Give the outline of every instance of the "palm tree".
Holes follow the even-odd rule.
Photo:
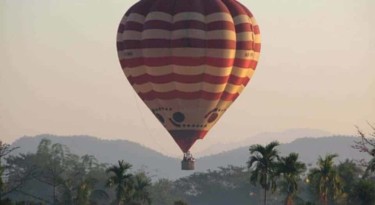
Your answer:
[[[133,200],[140,202],[140,204],[151,204],[151,201],[149,189],[151,185],[151,180],[144,174],[146,173],[138,173],[133,177],[134,189],[134,193],[132,197]]]
[[[132,194],[133,189],[132,184],[132,174],[127,174],[128,170],[132,167],[132,165],[121,160],[122,161],[118,161],[118,166],[114,165],[110,167],[106,170],[107,173],[112,174],[109,178],[106,184],[110,187],[116,186],[116,204],[121,205],[123,201],[124,202],[130,200],[130,198]]]
[[[103,190],[99,189],[94,189],[95,179],[87,179],[83,181],[78,185],[77,190],[76,196],[74,200],[76,205],[89,205],[92,199],[102,199],[107,200],[109,199],[109,195]]]
[[[357,127],[358,134],[361,139],[357,141],[355,141],[355,145],[351,147],[365,153],[369,154],[371,157],[370,161],[366,164],[366,169],[364,174],[361,179],[365,179],[371,176],[370,175],[370,174],[375,172],[375,126],[369,123],[370,128],[372,128],[372,132],[368,136]]]
[[[85,205],[89,205],[89,198],[91,194],[92,189],[89,182],[88,181],[84,181],[80,183],[77,189],[76,204]]]
[[[0,140],[0,203],[1,203],[3,195],[4,195],[5,189],[5,183],[3,180],[3,176],[5,173],[5,167],[2,163],[3,158],[15,150],[19,148],[20,147],[16,147],[10,148],[12,147],[8,144],[4,143]],[[9,193],[10,191],[8,190],[7,192]]]
[[[340,163],[336,168],[338,174],[342,180],[342,184],[343,192],[348,193],[352,192],[352,189],[361,176],[363,176],[363,172],[362,168],[357,165],[355,161],[347,159],[343,162],[340,162]]]
[[[298,161],[298,154],[296,153],[290,153],[288,156],[280,158],[279,163],[277,163],[277,170],[278,174],[281,174],[285,183],[286,187],[287,196],[285,200],[285,205],[293,205],[293,199],[296,194],[298,190],[298,181],[300,180],[300,176],[306,169],[306,165],[303,163]]]
[[[361,179],[353,185],[352,191],[349,194],[349,199],[352,205],[353,204],[361,204],[366,205],[375,204],[375,184],[373,181],[364,179]]]
[[[342,188],[341,180],[337,171],[334,165],[333,159],[339,155],[336,154],[328,154],[324,159],[320,156],[317,163],[318,167],[311,170],[309,176],[311,183],[314,187],[315,191],[318,193],[321,204],[326,205],[328,204],[328,200],[331,198],[333,199],[341,192]]]
[[[189,205],[187,203],[182,200],[177,200],[179,201],[175,201],[174,204],[175,205]]]
[[[364,174],[362,178],[365,179],[370,176],[370,173],[374,173],[375,171],[375,147],[372,151],[372,159],[369,161]]]
[[[280,144],[276,141],[274,141],[264,147],[258,144],[252,145],[249,149],[251,155],[248,164],[248,168],[252,168],[250,180],[254,185],[258,182],[264,190],[264,205],[266,205],[267,199],[267,192],[271,187],[274,191],[276,188],[276,184],[275,180],[276,174],[276,168],[275,164],[277,159],[279,158],[278,154],[278,150],[274,148]]]

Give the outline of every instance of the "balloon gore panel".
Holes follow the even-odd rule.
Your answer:
[[[236,99],[250,80],[256,68],[260,52],[260,35],[259,28],[252,14],[245,6],[234,0],[141,0],[130,8],[125,14],[120,23],[117,36],[117,48],[119,60],[124,73],[133,88],[159,121],[169,132],[183,152],[187,152],[198,139],[203,139],[207,133]]]

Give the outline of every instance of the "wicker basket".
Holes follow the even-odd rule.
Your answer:
[[[195,168],[195,161],[191,160],[182,160],[181,163],[181,169],[184,170],[194,170]]]

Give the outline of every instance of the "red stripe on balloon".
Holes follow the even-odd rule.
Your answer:
[[[209,40],[197,39],[186,38],[182,39],[177,39],[173,40],[165,39],[159,39],[137,40],[125,40],[117,43],[117,50],[122,51],[128,49],[152,48],[184,48],[188,47],[191,48],[214,49],[225,49],[248,50],[253,50],[253,48],[255,52],[260,52],[260,43],[255,43],[251,41],[242,41],[238,42],[231,40]]]
[[[191,75],[184,75],[173,73],[169,74],[160,76],[154,76],[147,74],[142,75],[135,77],[129,76],[128,79],[131,83],[132,84],[137,84],[139,85],[147,83],[163,84],[172,82],[187,83],[191,84],[194,83],[199,83],[204,82],[214,84],[224,84],[228,82],[229,76],[215,76],[207,74]]]
[[[252,79],[248,77],[243,81],[243,85],[246,86],[247,86],[247,85],[250,81]]]
[[[235,101],[239,95],[239,93],[232,94],[227,92],[223,92],[220,99],[224,101]]]
[[[145,93],[138,93],[138,94],[141,98],[141,99],[149,101],[152,100],[159,99],[166,100],[177,99],[192,100],[196,99],[213,100],[218,100],[220,99],[226,101],[233,101],[240,95],[237,93],[233,94],[225,92],[215,93],[208,92],[204,91],[190,92],[184,92],[176,90],[168,92],[162,92],[152,91]]]
[[[181,39],[177,39],[173,40],[167,39],[158,39],[136,40],[125,40],[117,43],[117,50],[122,51],[128,49],[152,48],[185,48],[187,47],[192,48],[215,49],[236,49],[236,45],[238,50],[244,50],[251,49],[251,44],[248,43],[238,42],[231,40],[207,40],[201,39],[183,38]]]
[[[169,31],[173,31],[183,29],[195,29],[205,31],[223,30],[236,31],[237,33],[242,32],[254,32],[255,34],[259,34],[259,26],[255,26],[249,23],[242,23],[234,26],[233,22],[223,21],[218,21],[206,24],[206,23],[199,21],[190,20],[186,21],[181,21],[174,23],[167,22],[159,20],[150,20],[142,24],[137,22],[129,21],[124,24],[119,25],[118,33],[122,33],[126,30],[141,32],[150,29],[159,29]]]
[[[258,62],[256,61],[251,61],[251,65],[249,67],[255,70],[256,70],[256,69]]]
[[[235,30],[238,35],[238,33],[247,32],[252,32],[252,29],[251,24],[245,23],[241,23],[243,24],[239,24],[235,26]],[[250,33],[249,35],[251,35]]]
[[[253,27],[254,33],[256,34],[260,34],[260,30],[258,25],[254,26]]]
[[[249,77],[240,77],[232,75],[231,75],[228,81],[228,84],[239,85],[243,85],[245,80]]]
[[[120,34],[124,32],[125,30],[125,25],[121,23],[120,23],[118,27],[118,33]]]
[[[173,73],[169,74],[160,76],[155,76],[148,74],[141,75],[136,77],[130,76],[128,77],[129,83],[130,81],[132,85],[135,84],[141,85],[142,84],[148,83],[163,84],[172,82],[187,83],[191,84],[194,83],[201,83],[203,82],[213,84],[227,84],[227,83],[235,85],[242,85],[243,83],[249,77],[239,77],[234,75],[222,76],[216,76],[207,74],[191,75],[184,75]]]
[[[254,61],[255,63],[256,61],[249,59],[242,59],[239,58],[235,59],[235,60],[233,64],[233,66],[237,67],[246,68],[253,68],[252,66],[254,65]]]
[[[254,43],[253,46],[254,44],[253,50],[256,52],[260,52],[261,48],[261,44],[259,43]]]
[[[144,26],[143,24],[136,22],[130,21],[125,24],[119,24],[121,25],[123,29],[118,31],[120,32],[118,33],[123,33],[125,30],[130,31],[130,30],[133,31],[142,31]]]
[[[142,58],[138,58],[124,59],[120,60],[120,63],[123,68],[132,68],[142,66],[158,67],[163,66],[173,65],[186,66],[197,66],[206,65],[218,67],[231,67],[236,66],[234,67],[249,68],[253,68],[254,65],[256,65],[256,61],[249,59],[227,59],[223,58],[203,57],[199,57],[195,58],[191,57],[168,57],[148,58],[144,58],[140,57]]]
[[[218,67],[230,67],[233,65],[234,59],[219,58],[207,57],[175,57],[171,56],[171,57],[146,58],[135,58],[119,60],[123,68],[128,67],[126,68],[131,68],[140,66],[145,65],[143,66],[157,67],[170,65],[193,66],[208,65]],[[246,65],[248,63],[243,61],[238,61],[237,63]],[[238,66],[241,67],[243,66]]]
[[[224,30],[235,31],[235,27],[233,23],[232,22],[224,21],[218,21],[210,23],[209,23],[205,26],[207,26],[207,31],[218,30]]]
[[[143,27],[144,28],[137,27],[134,25],[132,25],[133,29],[128,29],[140,32],[141,32],[148,29],[159,29],[169,31],[174,31],[184,29],[195,29],[204,31],[225,30],[234,31],[234,25],[232,22],[224,21],[218,21],[206,24],[207,23],[199,21],[193,20],[191,20],[179,21],[175,23],[168,22],[160,20],[150,20],[146,22],[145,23]],[[130,23],[134,23],[132,22],[127,22],[126,24]]]
[[[207,134],[207,130],[197,130],[189,129],[185,129],[183,130],[168,130],[171,135],[176,142],[179,146],[183,152],[187,152],[190,149],[197,139],[203,139],[206,134]]]

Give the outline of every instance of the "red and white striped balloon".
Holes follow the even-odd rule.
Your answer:
[[[235,0],[141,0],[131,7],[124,16],[118,28],[117,43],[118,56],[123,70],[130,83],[141,98],[172,136],[183,152],[187,152],[197,139],[202,139],[238,96],[251,79],[256,67],[260,52],[260,35],[259,28],[251,12],[244,6]]]

